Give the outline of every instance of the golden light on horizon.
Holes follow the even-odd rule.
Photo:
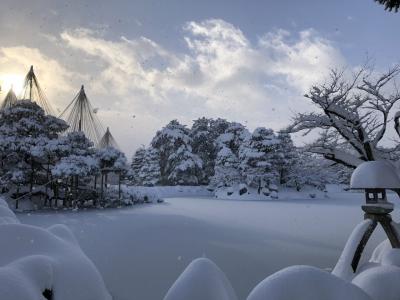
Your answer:
[[[4,94],[8,93],[8,92],[12,87],[13,89],[15,94],[18,96],[21,92],[23,88],[25,76],[21,74],[11,73],[2,73],[4,74],[0,74],[0,81],[1,93]]]

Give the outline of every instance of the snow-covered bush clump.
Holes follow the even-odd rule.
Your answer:
[[[98,172],[99,168],[98,161],[94,157],[90,156],[86,156],[70,155],[71,156],[64,157],[56,164],[52,170],[52,175],[59,178],[66,178],[74,176],[87,176],[92,175]]]
[[[246,300],[294,300],[292,299],[303,300],[372,300],[362,289],[323,270],[314,267],[306,266],[293,266],[282,270],[268,277],[256,286]]]
[[[122,187],[121,185],[120,196],[119,193],[118,187],[114,186],[110,186],[106,191],[104,199],[107,205],[131,205],[139,203],[159,203],[163,201],[161,196],[159,194],[157,188],[138,186],[127,186],[123,185]]]
[[[239,185],[224,187],[220,187],[214,190],[214,197],[219,199],[232,200],[265,200],[278,199],[279,197],[278,189],[273,191],[271,191],[266,187],[259,189],[249,187],[245,184],[239,184]]]
[[[230,283],[223,272],[210,260],[206,258],[198,258],[190,263],[189,265],[172,286],[167,293],[164,300],[212,300],[238,300]]]
[[[375,248],[369,261],[359,266],[354,273],[352,266],[352,260],[358,246],[362,239],[365,232],[371,224],[371,220],[365,220],[354,229],[347,242],[337,264],[331,273],[311,266],[291,266],[269,276],[259,283],[250,293],[247,300],[322,300],[398,300],[400,293],[400,249],[393,248],[387,239]],[[231,285],[220,269],[207,259],[197,259],[190,264],[167,293],[165,300],[196,299],[236,299]],[[400,226],[392,222],[398,232]]]
[[[1,245],[0,266],[0,299],[5,300],[50,299],[57,300],[111,300],[102,278],[95,266],[82,251],[71,231],[65,225],[54,225],[47,229],[20,224],[11,210],[9,210],[4,200],[0,198],[0,241]]]

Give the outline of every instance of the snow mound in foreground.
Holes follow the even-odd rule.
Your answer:
[[[237,298],[233,289],[230,283],[223,272],[217,267],[217,265],[207,258],[198,258],[190,263],[188,267],[184,271],[169,290],[164,300],[212,300],[236,300]]]
[[[293,266],[282,270],[270,276],[265,279],[255,287],[246,300],[322,300],[371,300],[371,298],[362,290],[356,286],[333,275],[327,272],[311,266]]]
[[[72,232],[65,225],[55,225],[46,230],[38,227],[20,224],[9,208],[5,205],[4,201],[0,198],[0,242],[1,246],[0,259],[0,300],[41,300],[45,299],[42,294],[46,289],[52,291],[54,300],[107,300],[111,299],[102,278],[94,265],[85,255],[80,248]]]
[[[385,299],[386,300],[395,300],[399,299],[400,291],[400,249],[393,249],[388,240],[385,240],[373,251],[370,262],[360,267],[360,269],[352,281],[353,284],[361,288],[375,300]]]

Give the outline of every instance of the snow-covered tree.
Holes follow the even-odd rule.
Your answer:
[[[145,151],[141,168],[139,169],[138,176],[139,183],[145,186],[154,186],[158,184],[161,180],[160,165],[160,159],[159,155],[158,150],[151,147],[148,147]]]
[[[140,172],[141,169],[144,164],[144,160],[146,152],[146,150],[143,146],[136,150],[132,158],[131,167],[132,174],[131,175],[131,180],[132,184],[136,185],[140,185],[142,184],[141,180],[139,176]]]
[[[384,5],[385,9],[386,10],[391,11],[398,12],[398,11],[400,7],[400,0],[375,0],[375,2],[377,2],[382,5]]]
[[[224,133],[220,134],[216,140],[217,147],[219,148],[226,147],[230,149],[236,156],[239,156],[239,150],[243,143],[249,139],[251,135],[247,128],[241,124],[236,122],[231,122],[228,126],[224,132]]]
[[[197,155],[192,153],[190,146],[182,144],[176,151],[169,156],[168,161],[169,159],[170,171],[168,176],[168,180],[171,184],[178,185],[197,185],[200,183],[199,178],[202,178],[203,173],[202,170],[202,160]]]
[[[331,71],[330,78],[326,83],[313,86],[309,93],[304,95],[318,108],[319,112],[303,113],[297,114],[292,125],[287,130],[291,132],[303,131],[307,134],[315,129],[322,130],[322,136],[313,143],[309,145],[308,150],[314,153],[321,154],[326,158],[353,168],[364,161],[370,161],[389,157],[389,153],[395,151],[398,147],[390,149],[384,149],[379,145],[386,133],[393,107],[400,99],[400,92],[397,88],[395,79],[400,75],[400,67],[398,64],[385,73],[378,75],[370,70],[363,68],[351,77],[343,72]],[[395,116],[395,129],[400,132],[399,122],[400,114]]]
[[[214,174],[214,170],[217,153],[217,148],[215,142],[216,138],[222,133],[224,132],[228,125],[227,121],[220,119],[215,120],[203,117],[195,120],[190,131],[190,136],[192,140],[191,144],[193,149],[193,153],[198,155],[201,159],[203,163],[203,177],[199,178],[200,184],[208,184],[210,179]],[[226,127],[222,126],[226,123]]]
[[[183,125],[176,120],[173,120],[159,131],[156,134],[151,143],[152,147],[158,150],[160,157],[160,162],[161,184],[168,184],[172,185],[177,184],[198,184],[199,182],[198,178],[202,178],[202,164],[201,160],[197,155],[192,153],[192,149],[191,145],[192,141],[189,135],[189,130]]]
[[[268,129],[263,127],[260,127],[255,129],[251,136],[243,143],[239,150],[240,170],[245,181],[249,186],[261,188],[263,186],[278,182],[278,173],[274,166],[274,161],[276,157],[276,150],[280,140],[275,135],[272,129]]]
[[[332,163],[325,159],[317,156],[308,152],[300,151],[297,159],[295,164],[290,168],[290,172],[287,176],[287,186],[296,188],[299,191],[306,186],[317,188],[323,190],[326,184],[331,183],[338,183],[336,170],[331,168]]]
[[[242,181],[242,177],[239,168],[240,163],[238,158],[227,146],[222,146],[217,155],[215,166],[215,171],[213,175],[210,180],[210,187],[214,188],[227,187],[231,187],[240,184]]]
[[[11,107],[0,110],[0,151],[3,175],[14,173],[14,170],[21,175],[17,178],[24,178],[28,181],[31,192],[34,184],[45,184],[48,179],[49,168],[42,164],[49,164],[46,154],[46,145],[57,139],[59,134],[67,129],[68,125],[62,120],[45,114],[43,110],[35,103],[28,100],[19,100]]]
[[[291,169],[295,165],[298,158],[298,150],[294,145],[289,133],[279,132],[277,136],[279,143],[276,144],[275,153],[273,161],[273,167],[276,171],[278,175],[279,179],[279,184],[284,185],[288,180],[288,175]]]
[[[122,178],[128,170],[127,160],[125,154],[119,150],[111,146],[109,146],[97,150],[95,154],[96,159],[97,159],[101,175],[101,198],[105,197],[104,196],[104,187],[108,188],[108,177],[110,173],[115,174],[118,178],[118,197],[120,200],[121,194],[121,182]]]
[[[242,178],[239,167],[240,166],[239,155],[239,149],[249,137],[250,135],[249,131],[241,124],[237,123],[229,123],[228,126],[223,133],[219,135],[215,142],[218,151],[215,163],[215,170],[214,175],[210,180],[210,186],[212,187],[233,186],[242,183]]]
[[[102,148],[97,150],[95,154],[95,155],[98,160],[100,169],[105,172],[117,172],[115,173],[125,172],[127,169],[127,160],[125,154],[119,150],[113,147],[109,146],[109,147]]]
[[[99,171],[99,163],[97,159],[93,156],[89,156],[77,155],[73,154],[68,156],[61,158],[52,169],[52,175],[58,178],[63,178],[67,179],[76,176],[83,177],[96,175]]]

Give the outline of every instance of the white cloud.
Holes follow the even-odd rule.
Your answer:
[[[70,71],[60,64],[57,60],[44,55],[39,49],[22,46],[16,47],[4,47],[0,48],[0,69],[3,74],[26,74],[29,70],[30,65],[33,64],[35,71],[39,76],[42,89],[44,90],[47,96],[51,101],[53,108],[62,108],[65,104],[66,99],[62,98],[67,94],[72,94],[75,90],[73,81],[82,79],[83,77]]]
[[[201,116],[222,117],[247,123],[251,129],[257,126],[269,126],[277,129],[287,124],[291,115],[291,110],[302,109],[307,102],[301,98],[312,83],[321,80],[330,67],[344,64],[344,60],[341,54],[330,41],[319,36],[318,32],[311,29],[294,34],[283,30],[276,30],[265,34],[252,43],[240,29],[231,24],[219,19],[213,19],[200,22],[190,22],[184,25],[182,38],[186,43],[187,51],[179,53],[166,49],[155,41],[142,37],[134,39],[122,37],[117,40],[106,39],[102,33],[83,28],[63,31],[59,43],[63,48],[63,52],[78,53],[79,60],[68,68],[85,70],[84,78],[92,78],[86,85],[88,94],[96,107],[100,107],[99,115],[112,130],[124,149],[131,153],[138,145],[148,142],[158,128],[173,118],[189,123],[195,118]],[[59,65],[54,65],[52,75],[63,74],[67,77],[74,75]],[[55,60],[44,58],[39,60],[47,66],[49,62],[56,64]],[[58,84],[66,78],[54,78]],[[15,52],[17,60],[21,52]]]

